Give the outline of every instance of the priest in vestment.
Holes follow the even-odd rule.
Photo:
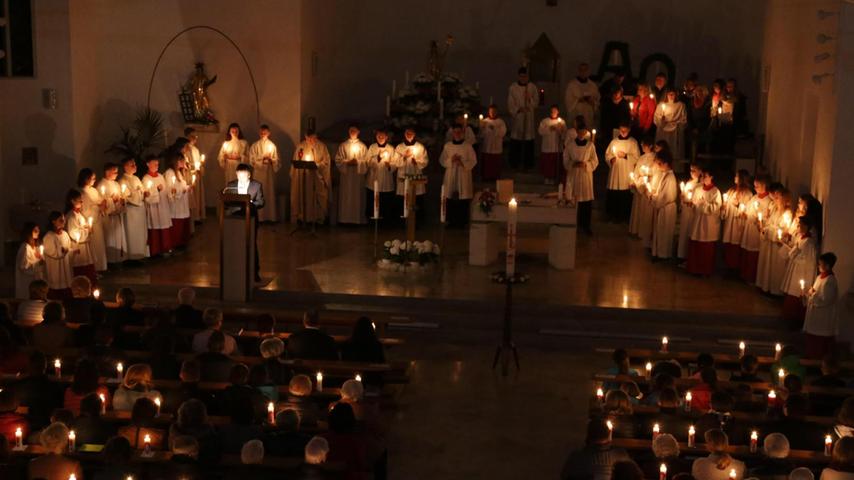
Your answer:
[[[534,110],[539,102],[539,96],[537,88],[534,84],[530,83],[527,69],[523,67],[518,70],[518,81],[510,85],[508,92],[508,111],[512,115],[510,153],[510,165],[515,168],[521,165],[525,169],[532,167],[534,162],[534,142],[536,131],[534,121]]]
[[[339,173],[338,210],[338,222],[348,224],[362,224],[366,223],[364,204],[365,197],[363,193],[365,174],[367,170],[365,162],[367,147],[359,138],[359,127],[351,124],[348,130],[349,138],[339,145],[335,158],[335,163]]]
[[[236,179],[236,169],[239,164],[248,162],[248,144],[244,137],[238,123],[232,123],[229,126],[225,141],[222,145],[218,157],[219,166],[224,170],[224,185]]]
[[[583,63],[578,66],[578,75],[567,84],[565,99],[569,118],[575,118],[580,115],[584,117],[586,125],[590,128],[595,127],[595,112],[599,109],[600,96],[600,92],[596,84],[588,78],[589,74],[589,64]]]
[[[269,138],[271,129],[266,125],[261,125],[259,133],[260,139],[251,146],[249,152],[249,158],[250,164],[253,168],[253,179],[261,183],[266,196],[271,200],[266,206],[258,212],[258,222],[274,222],[278,221],[276,202],[275,176],[281,165],[276,145]]]
[[[292,166],[290,171],[291,185],[290,199],[291,203],[291,222],[306,222],[323,223],[327,217],[329,196],[331,188],[331,172],[330,157],[327,147],[318,138],[314,130],[310,129],[306,133],[303,141],[298,145],[294,154],[293,160],[313,162],[317,164],[317,169],[302,169]]]

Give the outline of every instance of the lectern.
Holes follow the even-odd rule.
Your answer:
[[[220,252],[220,298],[225,301],[244,302],[251,300],[252,288],[255,275],[254,269],[255,245],[255,219],[250,208],[251,198],[249,194],[238,194],[235,189],[227,189],[220,195],[219,218],[221,239]]]

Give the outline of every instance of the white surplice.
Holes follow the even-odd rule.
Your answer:
[[[787,249],[781,249],[783,242],[778,236],[778,228],[781,237],[786,232],[783,228],[783,220],[784,216],[791,218],[791,211],[787,209],[780,210],[776,204],[772,203],[767,220],[764,220],[760,240],[760,246],[757,269],[756,285],[762,290],[773,295],[782,295],[781,285],[787,262]]]
[[[559,152],[564,140],[567,129],[566,124],[563,119],[559,117],[554,119],[547,117],[542,119],[538,127],[538,132],[541,137],[541,153],[555,153]]]
[[[92,265],[95,263],[91,242],[90,229],[87,223],[87,218],[80,212],[70,211],[66,213],[66,225],[67,231],[72,241],[71,262],[72,267],[80,267]]]
[[[783,293],[793,296],[800,296],[802,292],[799,281],[803,280],[806,288],[813,283],[816,273],[817,253],[814,240],[811,236],[805,236],[799,235],[791,240],[791,244],[788,248],[788,259],[785,273],[781,285],[781,289]]]
[[[103,178],[99,184],[98,190],[103,191],[106,202],[105,215],[103,221],[103,229],[105,237],[105,244],[108,263],[120,263],[127,259],[128,248],[127,241],[127,234],[125,224],[125,207],[122,197],[121,186],[119,182]]]
[[[659,103],[654,113],[654,123],[657,127],[656,132],[656,141],[663,140],[667,142],[675,160],[679,160],[683,158],[684,154],[684,130],[687,123],[687,115],[684,103],[678,101],[671,103],[665,102]]]
[[[479,149],[481,153],[492,154],[499,154],[503,153],[503,142],[507,132],[507,128],[505,122],[499,118],[492,119],[487,117],[480,121],[479,128],[479,134],[480,142]]]
[[[654,168],[654,162],[655,154],[651,152],[639,156],[638,160],[632,173],[631,184],[633,187],[633,199],[629,225],[629,233],[637,235],[642,238],[641,229],[651,233],[651,226],[644,229],[641,224],[647,223],[651,224],[651,205],[646,194],[646,186],[647,180],[651,180],[651,173]]]
[[[593,173],[598,166],[598,159],[593,142],[585,139],[583,145],[578,145],[577,141],[568,141],[563,154],[563,165],[567,172],[566,189],[566,197],[579,202],[594,201]]]
[[[679,217],[679,233],[677,247],[677,258],[683,259],[687,258],[688,248],[688,243],[691,231],[693,225],[695,212],[693,208],[693,201],[696,191],[700,185],[698,180],[692,178],[684,183],[684,188],[680,185],[679,199],[681,209]]]
[[[32,246],[28,243],[22,243],[17,253],[15,267],[15,298],[20,299],[29,299],[29,286],[32,281],[45,279],[44,262],[38,255],[38,245]]]
[[[524,85],[516,82],[511,84],[508,90],[508,111],[512,117],[511,134],[511,139],[518,140],[533,140],[536,134],[534,120],[534,110],[538,104],[539,95],[537,88],[533,83],[529,82]]]
[[[193,186],[190,196],[190,202],[191,216],[194,221],[200,221],[204,220],[206,210],[206,206],[204,188],[204,172],[205,168],[204,164],[201,160],[201,155],[199,149],[194,145],[190,143],[190,153],[185,159],[190,170],[190,181]],[[195,180],[192,179],[195,174]]]
[[[236,168],[241,163],[248,163],[248,144],[246,140],[240,139],[234,139],[223,142],[218,155],[218,161],[220,166],[224,172],[224,182],[223,186],[236,179]]]
[[[372,191],[374,190],[374,184],[376,181],[379,192],[391,192],[396,191],[396,182],[394,172],[395,168],[393,162],[395,152],[393,147],[387,143],[383,146],[373,143],[368,150],[365,159],[365,164],[367,172],[366,184],[366,188]]]
[[[630,187],[630,177],[629,173],[634,171],[637,162],[640,155],[640,151],[636,140],[630,136],[623,138],[616,136],[609,144],[605,152],[606,165],[610,168],[607,186],[607,190],[628,190]],[[625,156],[621,157],[620,153],[625,153]]]
[[[61,290],[70,288],[73,272],[71,261],[72,242],[67,232],[64,230],[59,233],[50,230],[43,239],[46,275],[46,280],[50,289],[55,290]]]
[[[125,218],[124,223],[126,232],[127,244],[127,258],[131,260],[138,260],[148,257],[146,211],[144,199],[144,188],[142,182],[136,175],[124,174],[120,180],[120,184],[125,186],[124,196],[125,202]]]
[[[836,307],[838,300],[838,287],[835,275],[829,274],[823,277],[822,275],[817,276],[812,286],[812,290],[808,296],[807,306],[803,331],[812,335],[825,336],[836,336],[838,332],[838,320]]]
[[[746,221],[740,245],[743,250],[754,252],[758,252],[760,248],[760,232],[758,224],[759,213],[762,213],[763,219],[767,221],[771,200],[771,196],[767,192],[762,195],[756,194],[752,197],[746,206],[745,211]]]
[[[404,195],[404,189],[405,185],[403,180],[406,175],[414,175],[421,174],[423,170],[427,167],[429,160],[428,154],[426,149],[420,142],[414,141],[411,145],[404,141],[396,146],[393,161],[396,170],[398,179],[396,193],[401,196]],[[414,189],[416,196],[426,194],[426,184],[417,184]]]
[[[106,246],[102,213],[101,206],[104,200],[99,190],[93,186],[88,186],[81,189],[83,200],[82,212],[87,218],[91,217],[93,225],[90,232],[90,243],[95,267],[97,271],[107,271],[107,261]]]
[[[156,177],[146,174],[142,179],[144,190],[150,194],[145,198],[146,214],[146,225],[148,230],[159,230],[172,228],[172,220],[171,206],[168,197],[169,192],[163,175],[158,174]]]
[[[722,204],[722,196],[718,188],[713,185],[707,190],[702,184],[694,192],[693,204],[694,216],[690,233],[690,239],[699,242],[717,242],[720,237],[721,222],[720,217],[720,212]]]
[[[322,222],[327,218],[329,200],[331,192],[331,160],[329,152],[325,144],[318,139],[313,145],[306,141],[301,142],[295,150],[293,160],[313,161],[318,167],[314,170],[291,168],[290,172],[291,190],[290,194],[291,208],[291,216],[290,220],[293,224],[298,221],[311,222]]]
[[[595,82],[588,78],[583,82],[576,77],[571,80],[567,85],[565,99],[570,121],[580,115],[584,117],[588,129],[595,128],[595,114],[599,107],[600,97],[599,89]],[[590,97],[592,104],[581,100],[586,96]]]
[[[659,181],[653,196],[654,218],[654,225],[651,246],[651,252],[653,257],[665,259],[673,257],[673,241],[675,232],[676,216],[676,202],[679,188],[672,169],[661,174]]]
[[[258,220],[262,222],[266,221],[274,222],[279,220],[277,209],[276,180],[276,175],[282,165],[278,153],[277,147],[271,140],[263,138],[252,144],[249,151],[249,161],[253,168],[252,178],[262,184],[265,201],[264,207],[258,211]],[[264,160],[269,159],[269,163]]]
[[[365,161],[367,146],[358,139],[348,139],[340,144],[335,155],[335,163],[339,173],[338,204],[338,223],[361,224],[366,224],[364,203],[365,199],[364,188],[366,168]]]
[[[439,158],[439,163],[445,170],[443,182],[446,198],[471,199],[473,195],[472,170],[477,163],[476,155],[472,146],[463,141],[459,143],[453,142],[446,143]],[[461,165],[457,164],[452,160],[456,157],[459,158]]]
[[[732,187],[726,194],[727,198],[723,205],[722,212],[723,225],[722,232],[722,243],[729,244],[740,245],[743,236],[746,223],[746,219],[741,212],[746,212],[746,208],[752,197],[752,194],[749,189],[744,189],[738,190]]]

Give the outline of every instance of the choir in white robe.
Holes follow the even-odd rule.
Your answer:
[[[90,242],[96,271],[107,271],[107,261],[106,246],[104,228],[102,213],[102,207],[104,200],[99,190],[92,186],[88,186],[81,189],[83,200],[82,212],[87,218],[91,217],[93,224],[90,234]]]
[[[329,152],[325,144],[318,139],[313,145],[306,141],[301,142],[295,150],[293,160],[312,161],[317,164],[317,169],[313,170],[291,168],[290,174],[291,188],[290,198],[291,204],[291,222],[301,221],[306,222],[322,223],[327,218],[329,201],[331,190],[331,160]]]
[[[275,222],[279,220],[277,211],[276,190],[275,186],[276,173],[280,170],[281,164],[276,145],[270,139],[260,139],[251,146],[249,152],[249,159],[250,163],[253,168],[252,178],[261,183],[266,201],[264,207],[258,211],[258,220],[262,222]],[[265,158],[270,160],[265,163]]]
[[[364,184],[365,174],[367,170],[365,160],[367,149],[366,145],[358,139],[348,139],[340,144],[335,155],[335,163],[339,173],[338,206],[338,222],[350,224],[366,224],[364,203],[365,199],[364,190]]]
[[[746,211],[747,206],[751,200],[752,194],[749,189],[744,189],[738,190],[732,187],[726,194],[726,200],[724,203],[722,211],[723,226],[722,233],[722,242],[725,244],[740,245],[746,223],[746,218],[741,214]]]
[[[673,240],[675,229],[677,208],[676,204],[679,187],[672,169],[662,173],[657,187],[653,193],[654,225],[651,246],[651,253],[653,257],[664,259],[672,257],[673,253]]]
[[[518,140],[533,140],[535,137],[534,110],[538,104],[539,94],[537,88],[533,83],[529,82],[524,85],[517,82],[510,85],[508,92],[508,111],[513,119],[511,129],[511,139]]]
[[[443,184],[446,198],[466,200],[473,198],[473,193],[472,170],[478,162],[473,147],[463,141],[459,143],[451,142],[445,144],[441,153],[439,160],[440,165],[445,169]],[[453,159],[458,156],[461,164],[456,164]]]
[[[598,110],[600,101],[600,94],[599,89],[595,82],[588,78],[583,82],[576,77],[569,82],[566,89],[565,100],[570,119],[573,119],[580,115],[584,117],[588,129],[594,127],[595,114]],[[581,101],[585,97],[590,97],[590,102]]]
[[[393,160],[395,154],[394,147],[387,143],[381,147],[377,143],[373,143],[367,151],[365,164],[367,169],[366,188],[372,191],[374,190],[374,184],[376,181],[379,192],[383,193],[396,191],[395,168]]]
[[[607,190],[628,190],[631,184],[630,173],[634,171],[637,162],[640,156],[639,148],[636,140],[630,136],[624,139],[616,136],[609,144],[605,152],[605,160],[610,169],[607,185]],[[625,157],[621,157],[618,153],[626,153]]]
[[[651,173],[654,168],[654,162],[655,154],[651,152],[640,155],[630,176],[631,184],[633,188],[633,197],[632,208],[629,225],[629,233],[643,238],[642,231],[648,234],[651,233],[651,218],[652,214],[651,205],[649,198],[646,194],[647,190],[647,182],[651,182]]]
[[[63,229],[61,232],[49,231],[43,238],[46,278],[50,290],[60,290],[69,289],[73,275],[73,269],[71,263],[72,242],[67,232]]]
[[[559,117],[554,119],[547,117],[542,119],[538,127],[538,132],[541,137],[541,153],[556,153],[560,151],[563,144],[567,129],[566,124],[563,119]]]
[[[200,221],[204,220],[206,209],[204,186],[204,171],[205,167],[202,161],[200,151],[192,142],[189,146],[190,152],[185,158],[187,165],[190,170],[190,180],[193,186],[190,196],[190,200],[191,218],[195,221]]]
[[[774,202],[769,211],[769,218],[764,222],[761,234],[759,256],[757,268],[756,285],[762,290],[773,295],[782,295],[780,287],[786,266],[788,249],[782,245],[782,236],[784,232],[784,217],[791,219],[791,211],[787,209],[780,210]]]
[[[224,172],[224,186],[237,178],[236,173],[237,166],[241,163],[248,163],[248,144],[246,140],[240,139],[234,139],[223,142],[218,155],[218,161],[220,166]]]
[[[503,142],[507,132],[507,128],[505,122],[500,118],[493,119],[486,117],[480,122],[479,133],[480,142],[479,149],[481,153],[500,155],[503,153]]]
[[[593,174],[599,163],[593,142],[585,139],[585,145],[580,145],[575,141],[567,142],[563,155],[563,165],[567,172],[566,189],[567,198],[572,199],[577,202],[585,202],[594,200],[593,179]]]
[[[165,181],[163,175],[152,176],[147,173],[142,179],[143,184],[148,195],[145,199],[146,213],[146,224],[150,237],[153,230],[169,230],[172,226],[172,220],[171,207],[168,197],[169,192]],[[154,245],[160,249],[151,249],[151,254],[155,255],[171,249],[171,243]],[[155,241],[159,241],[165,238],[169,238],[168,233],[164,235],[161,231]]]
[[[684,103],[677,101],[672,103],[664,102],[658,104],[654,114],[654,123],[657,127],[656,132],[656,141],[662,140],[667,141],[674,158],[676,160],[683,158],[685,146],[684,145],[684,130],[687,123],[687,115]]]
[[[427,167],[429,160],[428,154],[425,147],[419,142],[415,141],[411,144],[407,144],[405,141],[397,145],[393,159],[393,163],[396,171],[398,181],[396,191],[398,195],[403,196],[404,192],[405,184],[404,180],[406,175],[415,175],[422,174],[423,170]],[[423,195],[426,191],[426,184],[416,184],[414,188],[416,196]]]
[[[721,221],[720,220],[720,212],[722,204],[722,196],[717,187],[713,186],[707,190],[701,184],[694,192],[694,197],[692,201],[694,212],[689,239],[698,242],[717,242],[720,238]]]
[[[815,243],[812,236],[807,236],[799,235],[792,239],[791,243],[788,247],[788,260],[785,273],[781,285],[781,289],[785,294],[796,297],[800,297],[803,293],[799,282],[803,280],[806,288],[813,283],[816,274],[817,254]]]
[[[838,335],[837,311],[836,307],[838,300],[838,287],[836,278],[834,274],[823,275],[817,276],[808,295],[808,300],[803,331],[812,335],[829,337]]]
[[[147,218],[144,197],[144,187],[142,182],[136,175],[128,174],[123,174],[120,180],[120,184],[125,186],[124,196],[125,200],[125,217],[124,224],[126,229],[127,247],[127,258],[131,260],[139,260],[148,256],[147,233]]]
[[[66,213],[66,221],[67,231],[72,241],[71,255],[71,267],[83,267],[95,264],[94,253],[92,249],[90,230],[87,223],[87,218],[80,212],[70,211]]]
[[[165,191],[168,199],[173,228],[173,234],[172,236],[173,246],[181,246],[185,245],[189,239],[191,231],[190,226],[191,222],[190,215],[190,186],[188,180],[183,174],[179,175],[171,168],[164,172],[163,177],[167,187]]]
[[[103,219],[103,229],[105,237],[105,242],[107,258],[108,263],[120,263],[127,259],[128,248],[127,245],[127,236],[125,224],[125,207],[120,185],[117,181],[104,178],[100,182],[98,188],[99,192],[103,192],[106,203],[105,215]]]
[[[693,205],[693,201],[696,190],[701,186],[697,179],[692,178],[684,184],[683,188],[680,183],[680,193],[679,198],[681,206],[681,210],[679,220],[679,235],[677,249],[677,258],[683,259],[687,258],[688,250],[688,243],[693,225],[695,212]]]
[[[763,221],[767,221],[768,213],[771,203],[771,196],[767,193],[763,195],[756,194],[752,196],[745,209],[746,222],[741,241],[741,249],[750,252],[759,252],[761,235],[758,223],[759,214],[761,213],[763,217]]]
[[[29,286],[32,281],[39,280],[43,280],[45,276],[44,267],[44,262],[39,253],[39,245],[32,246],[28,243],[22,243],[18,251],[16,259],[15,284],[15,298],[20,299],[29,299]]]
[[[464,141],[469,144],[474,146],[477,142],[477,137],[470,125],[466,124],[464,131]],[[446,132],[445,139],[445,143],[453,141],[453,128],[449,128]]]

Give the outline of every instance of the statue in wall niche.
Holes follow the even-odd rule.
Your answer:
[[[436,40],[431,41],[430,46],[430,50],[428,62],[428,71],[434,80],[435,81],[439,81],[444,67],[445,58],[451,45],[454,43],[454,37],[448,33],[441,48]]]
[[[204,63],[199,62],[195,64],[195,69],[183,87],[179,97],[182,111],[185,121],[189,123],[214,124],[219,123],[210,106],[210,101],[208,95],[208,88],[215,83],[217,79],[216,75],[211,78],[207,76]]]

